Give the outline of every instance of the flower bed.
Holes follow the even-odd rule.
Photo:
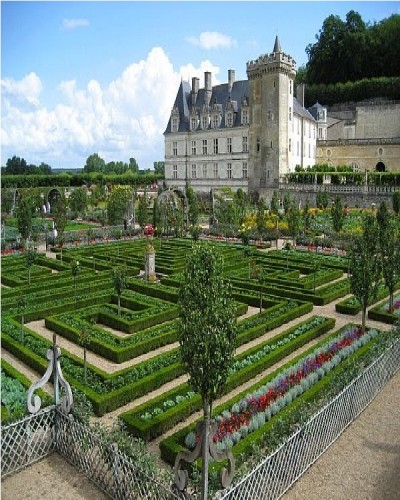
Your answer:
[[[272,339],[250,349],[237,356],[231,369],[224,393],[228,392],[254,377],[284,357],[308,342],[326,332],[334,326],[335,320],[319,316],[315,316],[289,329]],[[154,438],[173,427],[177,423],[200,409],[202,405],[200,397],[191,391],[188,384],[184,383],[165,394],[144,404],[132,411],[126,412],[119,416],[124,422],[130,433],[147,441]]]
[[[380,303],[373,308],[368,311],[368,317],[373,320],[379,321],[390,324],[394,324],[400,320],[400,295],[399,293],[394,296],[393,305],[393,313],[389,313],[389,303],[388,299]]]
[[[315,397],[318,387],[322,387],[328,379],[330,373],[347,358],[369,346],[371,341],[378,336],[377,330],[370,330],[363,335],[360,326],[349,325],[332,335],[330,339],[321,343],[315,348],[310,349],[306,354],[298,357],[254,386],[253,390],[240,394],[215,410],[216,420],[218,427],[214,437],[218,449],[232,448],[234,455],[244,457],[251,451],[251,447],[257,445],[258,441],[265,441],[266,437],[265,432],[275,420],[275,416],[279,417],[281,411],[311,397]],[[196,442],[194,431],[198,422],[180,431],[160,442],[162,458],[172,464],[178,452],[182,450],[184,443],[188,446],[193,446]]]

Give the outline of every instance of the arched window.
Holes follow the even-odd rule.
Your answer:
[[[385,172],[385,164],[381,161],[377,163],[375,169],[378,172]]]

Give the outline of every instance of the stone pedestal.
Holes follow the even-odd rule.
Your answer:
[[[155,252],[154,247],[150,244],[152,243],[148,242],[145,253],[145,279],[150,282],[155,282],[157,279],[155,271]]]

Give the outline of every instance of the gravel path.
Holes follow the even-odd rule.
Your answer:
[[[358,418],[318,460],[307,472],[282,498],[286,500],[306,499],[311,500],[327,499],[332,500],[356,499],[369,500],[398,500],[400,496],[400,372],[397,373]]]

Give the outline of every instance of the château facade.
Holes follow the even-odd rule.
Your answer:
[[[188,82],[181,82],[164,135],[165,139],[165,186],[183,189],[189,185],[198,192],[227,187],[236,190],[240,188],[249,193],[268,191],[278,186],[281,175],[294,171],[296,164],[305,167],[316,164],[317,120],[294,98],[294,80],[296,73],[296,64],[292,57],[283,52],[277,37],[271,54],[262,55],[256,60],[247,63],[247,80],[235,81],[235,70],[228,70],[228,83],[212,86],[211,72],[204,73],[204,87],[200,88],[198,78],[193,78],[191,87]]]

